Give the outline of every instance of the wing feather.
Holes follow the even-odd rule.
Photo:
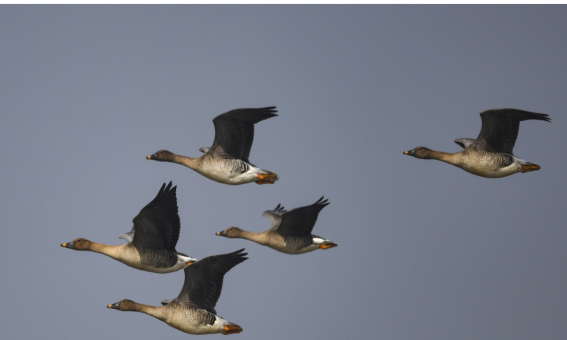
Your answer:
[[[527,120],[541,120],[550,122],[548,115],[521,110],[520,109],[496,109],[484,111],[480,113],[482,121],[482,128],[473,146],[478,150],[499,153],[505,153],[513,155],[513,150],[518,134],[520,122]]]
[[[134,236],[132,242],[133,246],[156,250],[164,250],[175,251],[175,247],[179,237],[180,229],[180,220],[178,214],[178,209],[176,195],[176,186],[172,187],[172,181],[167,185],[164,183],[155,198],[143,208],[137,216],[133,219],[134,227]]]
[[[224,276],[228,271],[238,264],[246,260],[247,253],[243,253],[244,249],[241,249],[232,253],[212,256],[207,257],[185,268],[185,282],[179,295],[174,301],[189,308],[204,309],[212,313],[216,314],[215,306],[221,294]]]
[[[235,109],[222,114],[214,118],[213,121],[215,128],[215,138],[212,146],[209,151],[216,157],[228,159],[239,159],[249,163],[249,156],[254,137],[254,124],[266,119],[277,116],[275,106],[271,107]]]
[[[311,235],[311,233],[316,222],[319,214],[322,209],[329,204],[328,199],[324,199],[324,195],[318,201],[311,205],[293,209],[281,215],[282,220],[277,230],[280,235],[294,237],[302,237]]]

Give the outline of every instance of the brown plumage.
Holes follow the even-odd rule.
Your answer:
[[[261,121],[277,116],[275,107],[237,109],[229,111],[214,118],[215,138],[211,148],[203,147],[199,149],[206,153],[199,158],[194,158],[178,155],[166,150],[160,150],[146,158],[152,160],[177,163],[188,167],[202,175],[217,182],[232,185],[236,185],[254,182],[258,184],[272,184],[279,179],[278,175],[272,172],[258,168],[249,162],[249,156],[254,137],[254,125]]]
[[[454,154],[432,150],[421,146],[403,153],[421,159],[436,159],[458,167],[468,172],[482,177],[497,178],[508,176],[518,172],[528,172],[541,169],[539,165],[527,162],[513,155],[513,150],[518,134],[520,122],[527,120],[540,120],[550,122],[548,115],[515,109],[494,109],[481,112],[482,127],[478,137],[474,140],[467,138],[459,138],[454,141],[465,149]]]

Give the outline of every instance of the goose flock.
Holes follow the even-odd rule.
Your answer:
[[[116,246],[101,244],[80,237],[60,246],[79,251],[90,251],[103,254],[134,268],[160,274],[184,270],[185,276],[184,284],[177,298],[162,301],[162,306],[154,307],[125,299],[106,306],[111,309],[141,312],[154,317],[183,332],[195,335],[221,333],[225,335],[241,333],[244,328],[217,315],[215,307],[221,293],[224,275],[236,265],[248,259],[244,249],[225,254],[209,256],[199,260],[175,250],[180,232],[180,223],[175,186],[171,182],[162,185],[157,195],[134,217],[132,230],[119,236],[126,244]],[[254,137],[254,125],[264,120],[277,116],[275,106],[262,108],[247,108],[228,111],[214,118],[215,136],[212,147],[201,147],[202,157],[194,158],[178,155],[166,150],[160,150],[146,158],[150,160],[177,163],[188,167],[205,177],[217,182],[230,185],[238,185],[254,182],[258,184],[273,184],[280,179],[276,173],[262,169],[250,163],[249,157]],[[403,153],[421,159],[436,159],[453,165],[475,175],[488,178],[500,178],[520,172],[538,171],[541,167],[512,155],[521,120],[541,120],[550,122],[548,115],[515,109],[495,109],[481,112],[482,127],[477,139],[459,138],[454,141],[465,150],[452,154],[419,147]],[[272,228],[260,233],[254,233],[232,226],[215,234],[219,237],[246,239],[286,254],[303,254],[319,249],[325,250],[338,246],[336,242],[311,234],[319,214],[330,202],[322,197],[314,203],[287,211],[279,204],[272,210],[263,211],[262,215],[271,221]]]

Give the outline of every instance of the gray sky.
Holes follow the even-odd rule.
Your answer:
[[[98,254],[62,249],[59,245],[81,236],[104,244],[123,244],[117,237],[131,228],[133,217],[153,198],[164,181],[177,185],[181,235],[176,249],[198,258],[246,248],[250,259],[227,273],[217,310],[221,316],[244,327],[244,332],[231,337],[251,340],[280,339],[560,339],[567,335],[566,257],[567,253],[565,154],[567,67],[567,6],[0,6],[0,139],[2,147],[0,209],[2,218],[0,296],[0,337],[8,339],[53,338],[111,339],[123,337],[182,339],[190,336],[146,315],[108,310],[106,305],[124,298],[151,305],[177,296],[184,280],[182,272],[161,275],[137,270]],[[277,105],[280,116],[257,124],[250,161],[281,176],[275,185],[226,186],[209,180],[183,166],[144,160],[160,148],[195,158],[200,146],[211,146],[214,136],[213,117],[234,108]],[[455,137],[476,138],[481,126],[480,110],[509,107],[549,114],[553,122],[522,122],[514,154],[542,166],[540,171],[498,179],[480,178],[443,163],[405,157],[402,152],[420,145],[456,153]],[[283,254],[248,241],[215,237],[215,232],[232,225],[258,232],[271,226],[260,214],[281,202],[288,209],[313,203],[324,194],[332,202],[320,214],[314,233],[339,243],[337,248],[296,256]]]

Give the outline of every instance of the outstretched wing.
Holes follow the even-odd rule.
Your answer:
[[[156,250],[166,250],[175,251],[175,247],[179,237],[180,229],[180,220],[178,214],[178,209],[176,195],[176,186],[172,188],[172,181],[166,187],[165,182],[162,186],[156,197],[140,211],[140,213],[133,219],[134,227],[134,237],[131,243],[137,247]]]
[[[513,155],[513,150],[517,137],[519,129],[520,121],[531,120],[541,120],[550,122],[548,115],[515,109],[496,109],[484,111],[480,113],[482,121],[482,128],[473,146],[482,151],[501,153],[505,153]]]
[[[297,208],[289,211],[285,213],[281,216],[282,220],[277,231],[283,236],[298,237],[309,236],[317,220],[318,215],[323,208],[329,204],[328,200],[321,197],[318,201],[311,205]]]
[[[229,111],[214,118],[213,121],[215,128],[215,139],[209,151],[216,157],[228,159],[239,159],[249,163],[249,156],[254,137],[254,124],[266,119],[277,116],[276,112],[275,107],[237,109]]]
[[[245,249],[241,249],[232,253],[212,256],[207,257],[185,268],[185,279],[183,287],[179,295],[174,301],[189,308],[204,309],[212,313],[216,314],[215,306],[221,294],[224,276],[228,271],[238,264],[246,260],[247,253],[242,253]]]

